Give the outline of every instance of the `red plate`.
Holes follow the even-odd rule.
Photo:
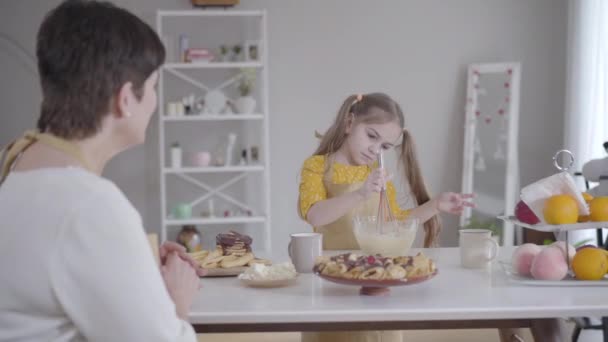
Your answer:
[[[434,270],[436,271],[430,275],[397,280],[376,280],[368,279],[364,280],[358,279],[348,279],[339,277],[329,276],[318,273],[315,273],[323,279],[336,283],[344,285],[348,285],[361,286],[360,294],[365,295],[387,295],[390,291],[390,287],[412,285],[431,279],[438,274],[438,270]]]

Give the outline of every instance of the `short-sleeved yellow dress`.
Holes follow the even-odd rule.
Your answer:
[[[326,157],[321,155],[315,155],[305,160],[301,173],[301,178],[299,188],[299,215],[305,219],[309,210],[316,202],[341,195],[359,189],[363,184],[372,170],[368,165],[352,166],[328,161]],[[323,234],[323,249],[328,250],[358,250],[359,246],[353,232],[352,219],[355,215],[372,216],[377,215],[379,197],[377,194],[334,222],[320,227],[314,227],[315,231]],[[302,334],[302,342],[401,342],[402,336],[401,331],[355,331],[351,332],[306,332]],[[405,218],[409,212],[400,208],[396,200],[396,191],[394,186],[391,182],[387,182],[386,191],[391,211],[396,218]]]

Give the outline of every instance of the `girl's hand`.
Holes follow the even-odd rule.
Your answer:
[[[365,199],[369,199],[369,197],[374,193],[379,193],[388,180],[389,181],[391,177],[387,175],[386,169],[376,168],[369,174],[366,180],[361,188],[356,191]]]
[[[439,195],[435,200],[435,206],[438,211],[458,215],[462,214],[463,210],[467,207],[475,208],[475,204],[470,200],[476,196],[473,194],[466,194],[447,192]]]
[[[167,260],[167,256],[172,253],[176,253],[181,259],[191,265],[199,276],[203,277],[206,273],[206,270],[203,269],[198,262],[191,257],[186,251],[185,247],[174,242],[170,241],[165,241],[160,247],[159,253],[161,265],[165,265]]]

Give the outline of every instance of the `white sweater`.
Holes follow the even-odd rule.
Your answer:
[[[191,325],[177,318],[174,305],[167,292],[145,235],[140,216],[120,190],[110,181],[78,168],[55,168],[11,173],[0,187],[0,341],[197,341]]]

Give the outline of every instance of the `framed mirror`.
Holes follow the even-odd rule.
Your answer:
[[[472,64],[468,68],[463,164],[462,193],[475,193],[476,208],[467,208],[460,219],[460,227],[490,229],[501,238],[503,246],[511,246],[514,242],[514,226],[495,218],[499,215],[512,214],[518,198],[519,190],[518,137],[519,99],[520,89],[520,63],[493,63],[491,64]]]

